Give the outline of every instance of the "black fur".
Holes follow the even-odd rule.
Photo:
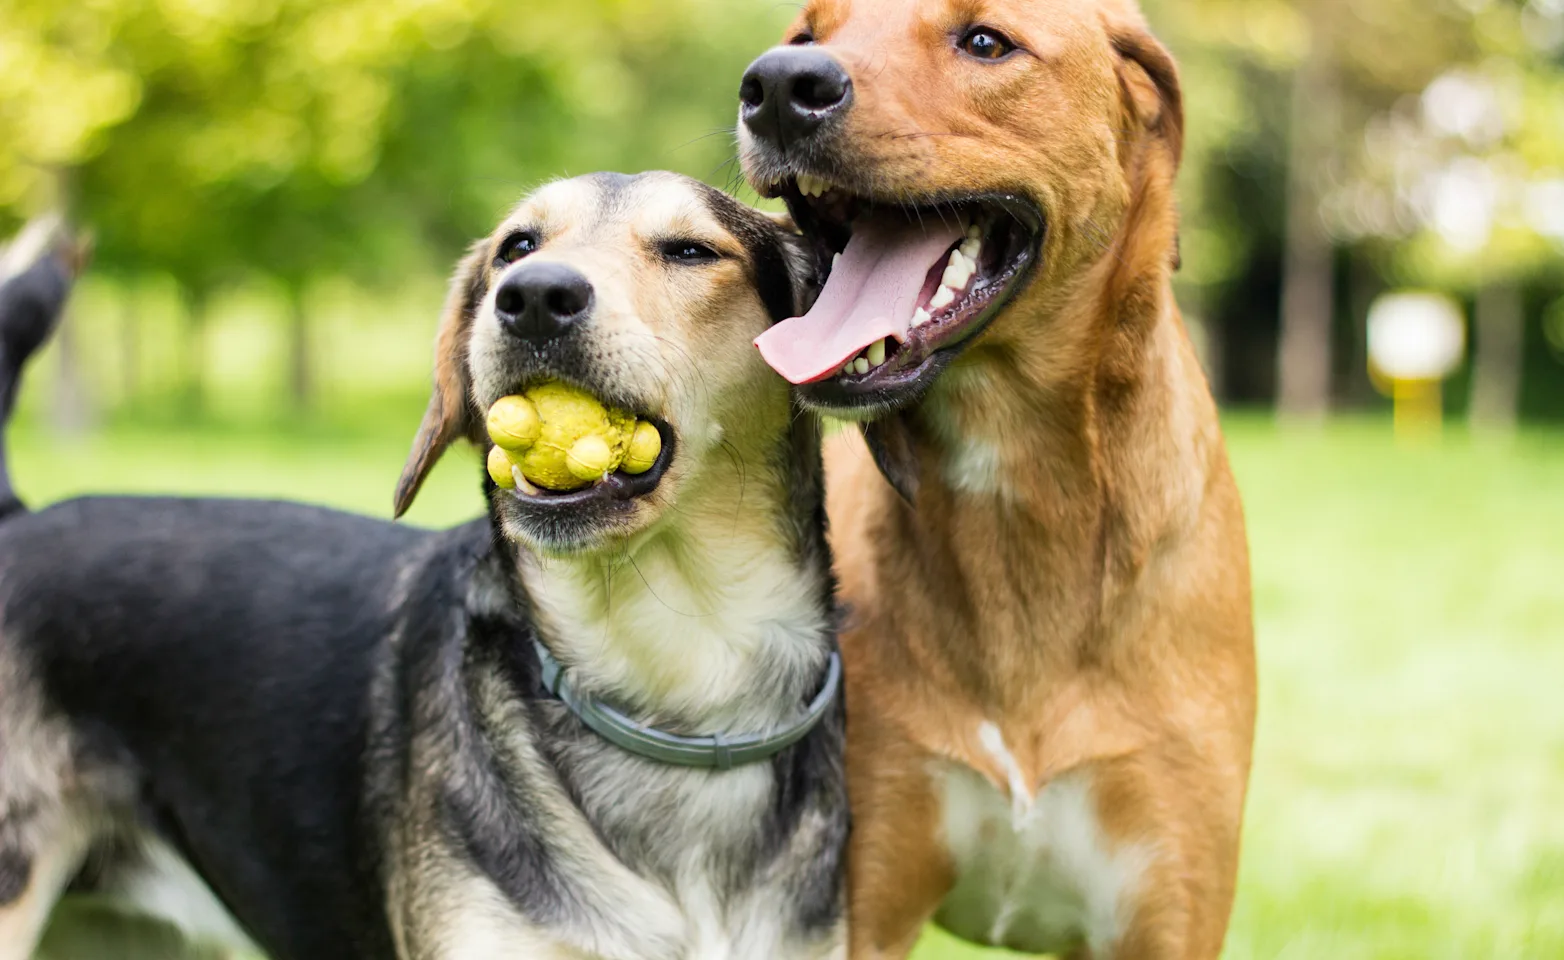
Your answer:
[[[915,505],[920,484],[919,470],[921,461],[918,456],[915,428],[910,417],[897,413],[892,413],[864,424],[862,428],[866,443],[877,466],[887,481],[909,507]]]
[[[278,958],[388,956],[391,947],[381,903],[378,843],[370,836],[364,803],[370,677],[395,625],[408,616],[397,586],[408,559],[431,534],[314,508],[280,503],[117,498],[71,501],[0,526],[0,611],[8,640],[21,645],[54,709],[100,734],[136,780],[136,808],[116,811],[172,841],[259,943]]]
[[[800,275],[808,269],[802,265],[813,257],[806,253],[803,238],[774,224],[758,222],[754,211],[720,191],[707,187],[704,191],[710,209],[718,221],[748,249],[754,266],[754,281],[761,299],[774,323],[796,316],[803,310],[803,291],[813,284],[813,277]],[[789,257],[788,245],[796,246],[796,256]]]

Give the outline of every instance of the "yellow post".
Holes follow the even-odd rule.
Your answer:
[[[1440,434],[1442,427],[1442,402],[1441,381],[1434,379],[1407,379],[1397,378],[1392,380],[1392,391],[1394,432],[1398,439],[1405,440]]]

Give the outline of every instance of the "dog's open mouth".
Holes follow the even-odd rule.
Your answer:
[[[927,199],[912,203],[888,202],[849,193],[806,175],[779,183],[767,192],[783,198],[799,227],[814,240],[825,284],[814,307],[805,316],[786,320],[767,331],[756,342],[767,362],[790,382],[805,385],[819,403],[845,407],[894,404],[918,395],[950,358],[990,321],[1030,272],[1041,247],[1044,221],[1034,205],[1016,196],[998,195]]]
[[[554,511],[579,510],[593,504],[625,504],[650,494],[657,489],[674,457],[678,435],[668,423],[655,417],[641,417],[656,428],[661,441],[661,448],[652,466],[644,472],[633,474],[622,468],[607,472],[586,486],[573,491],[552,491],[534,484],[523,475],[519,466],[511,466],[516,487],[508,492],[517,501],[530,509]]]

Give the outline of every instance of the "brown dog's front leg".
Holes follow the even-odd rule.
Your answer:
[[[928,773],[933,760],[906,739],[892,735],[867,710],[849,719],[849,777],[854,823],[849,849],[848,875],[850,960],[900,960],[910,953],[925,926],[951,888],[955,878],[939,834],[940,803]]]

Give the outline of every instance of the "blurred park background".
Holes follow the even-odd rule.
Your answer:
[[[1149,19],[1182,63],[1189,137],[1183,177],[1181,301],[1221,401],[1252,528],[1262,679],[1262,716],[1242,882],[1229,958],[1564,958],[1564,599],[1564,0],[1144,0]],[[85,491],[184,491],[297,497],[382,514],[426,397],[434,322],[450,265],[528,187],[550,177],[599,169],[671,168],[740,192],[731,137],[738,77],[797,10],[765,0],[0,0],[0,236],[50,209],[93,231],[97,254],[58,340],[32,368],[13,438],[18,484],[34,504]],[[1438,293],[1456,308],[1464,350],[1434,394],[1448,426],[1392,440],[1387,378],[1368,363],[1368,317],[1383,295],[1410,288]],[[442,466],[412,519],[437,525],[478,513],[478,465],[458,455]],[[918,960],[979,956],[932,934]],[[72,956],[66,929],[51,956]]]

